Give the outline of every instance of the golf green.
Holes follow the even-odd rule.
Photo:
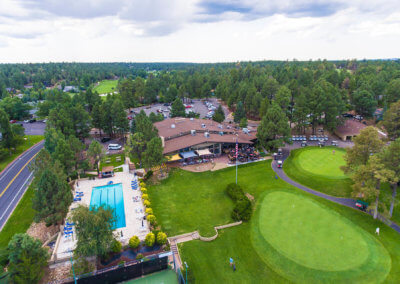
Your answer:
[[[275,191],[265,195],[253,222],[253,234],[252,238],[253,244],[260,256],[275,270],[283,276],[293,281],[300,279],[316,282],[321,281],[333,282],[338,281],[354,281],[379,282],[385,279],[391,268],[391,259],[385,248],[371,235],[341,215],[317,202],[304,196],[299,195],[284,191]]]
[[[309,147],[301,151],[298,156],[296,162],[298,166],[304,170],[313,174],[327,177],[332,178],[346,178],[346,177],[340,167],[346,165],[343,157],[346,152],[339,148],[323,148]]]
[[[341,197],[350,197],[352,190],[352,180],[341,171],[340,167],[345,165],[344,157],[345,153],[345,150],[341,148],[328,146],[323,148],[315,147],[308,147],[292,150],[289,157],[285,161],[283,169],[290,178],[306,186],[329,195]]]

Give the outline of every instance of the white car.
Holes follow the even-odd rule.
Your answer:
[[[29,118],[28,120],[24,120],[24,123],[29,123]]]
[[[118,150],[122,149],[122,146],[118,144],[109,144],[108,146],[108,150]]]

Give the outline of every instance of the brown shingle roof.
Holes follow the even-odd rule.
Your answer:
[[[178,150],[209,142],[212,143],[235,143],[237,137],[239,143],[251,144],[255,137],[256,131],[251,131],[248,135],[241,130],[236,130],[233,125],[225,124],[221,124],[210,120],[194,119],[192,120],[184,118],[178,118],[176,119],[167,119],[154,124],[158,130],[159,134],[164,140],[164,154],[178,151]],[[196,130],[196,134],[191,136],[191,130]],[[209,132],[209,137],[205,137],[204,132]],[[223,135],[217,134],[221,131],[225,133]],[[174,123],[175,128],[170,127]],[[201,127],[203,123],[206,127]],[[222,125],[222,129],[218,126]]]

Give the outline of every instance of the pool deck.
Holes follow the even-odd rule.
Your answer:
[[[126,226],[115,230],[114,232],[123,245],[127,245],[131,237],[135,235],[139,237],[140,240],[144,240],[146,235],[150,232],[149,225],[145,219],[143,222],[144,227],[142,227],[142,221],[144,214],[145,208],[141,199],[141,194],[140,187],[136,190],[131,190],[131,181],[137,178],[133,174],[129,173],[128,166],[124,164],[123,168],[123,172],[119,172],[115,173],[114,177],[108,178],[91,180],[85,179],[79,180],[75,185],[75,191],[83,192],[83,197],[81,197],[81,201],[73,202],[70,207],[68,216],[70,216],[71,211],[80,205],[90,206],[90,203],[93,187],[108,185],[107,184],[110,180],[114,183],[122,183],[124,202],[125,218]],[[76,244],[76,236],[75,231],[72,237],[66,238],[62,232],[59,242],[56,254],[57,259],[65,259],[71,256]],[[140,201],[137,202],[133,201],[135,197]]]

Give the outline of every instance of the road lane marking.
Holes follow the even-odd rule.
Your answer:
[[[12,200],[0,218],[0,220],[2,220],[4,216],[7,212],[10,207],[13,203],[15,199],[18,195],[22,189],[27,183],[29,181],[33,174],[33,172],[32,171],[24,183],[20,188],[17,193]],[[13,211],[15,210],[12,210],[6,220],[0,228],[0,232],[1,231],[7,222],[9,217],[12,215]],[[15,203],[14,209],[15,209],[19,203],[18,201],[16,205]],[[22,198],[24,196],[21,196],[21,200]]]
[[[39,154],[37,153],[32,157],[31,157],[19,171],[9,183],[3,191],[1,192],[0,197],[1,198],[6,191],[14,181],[19,175],[26,166]]]
[[[0,181],[8,175],[6,174],[18,164],[19,159],[20,160],[29,154],[33,151],[39,146],[42,146],[40,145],[42,141],[40,141],[40,142],[36,144],[32,147],[23,153],[18,160],[18,161],[16,160],[12,161],[13,164],[8,168],[6,170],[0,177]]]

